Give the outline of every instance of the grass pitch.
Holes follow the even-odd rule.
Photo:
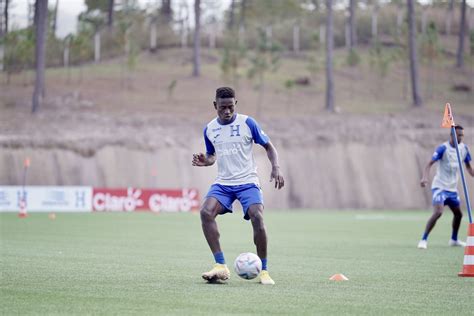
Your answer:
[[[431,234],[428,251],[418,250],[416,246],[430,212],[294,212],[267,212],[265,219],[269,235],[269,271],[276,282],[276,286],[260,286],[256,280],[246,281],[233,274],[226,285],[207,285],[199,275],[212,267],[213,259],[201,231],[199,216],[195,214],[102,213],[84,214],[58,214],[55,220],[49,219],[47,214],[31,214],[27,219],[20,219],[14,214],[0,214],[0,314],[125,314],[202,315],[225,314],[289,314],[294,315],[339,314],[435,314],[472,315],[474,308],[474,278],[460,278],[456,275],[462,268],[464,249],[447,247],[452,216],[448,210]],[[251,226],[237,213],[218,217],[223,249],[229,266],[240,252],[254,251]],[[344,273],[350,281],[336,282],[327,280],[335,273]],[[464,240],[467,230],[464,218],[460,237]]]

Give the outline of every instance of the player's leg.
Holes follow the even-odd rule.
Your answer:
[[[458,234],[463,215],[459,204],[457,203],[452,203],[448,204],[449,207],[453,213],[452,230],[452,234],[451,238],[449,242],[449,246],[459,246],[463,247],[466,245],[465,242],[458,240]]]
[[[220,236],[216,220],[217,215],[221,212],[223,207],[216,198],[212,197],[207,197],[200,211],[200,215],[203,233],[204,233],[206,240],[213,254],[221,252],[221,248],[219,240]]]
[[[425,240],[429,237],[428,236],[436,224],[437,221],[442,215],[444,207],[444,205],[438,204],[433,206],[433,212],[426,225],[425,230],[423,237]]]
[[[421,249],[426,249],[427,247],[427,240],[430,233],[434,227],[437,221],[441,216],[443,212],[444,206],[443,204],[437,204],[433,205],[433,212],[431,216],[427,222],[424,233],[422,238],[418,244],[418,248]]]
[[[266,229],[263,218],[263,212],[264,208],[262,190],[255,184],[248,184],[236,187],[236,196],[242,205],[244,212],[244,219],[252,221],[254,245],[256,245],[257,253],[262,262],[262,271],[260,274],[260,283],[267,285],[272,285],[276,283],[270,277],[267,268],[267,236]]]
[[[442,215],[445,203],[446,197],[445,191],[437,188],[432,188],[432,198],[433,212],[426,225],[424,233],[422,238],[418,244],[418,249],[427,249],[427,240],[430,233],[434,227],[437,221]]]
[[[230,271],[225,263],[225,259],[220,244],[220,235],[216,219],[217,215],[232,211],[232,203],[235,198],[227,192],[225,187],[218,185],[212,185],[200,211],[200,215],[203,233],[214,257],[215,261],[214,267],[209,271],[202,274],[202,278],[208,281],[213,282],[219,280],[227,280],[230,276]]]
[[[275,283],[273,279],[269,275],[267,267],[267,234],[266,229],[263,218],[263,204],[254,204],[249,206],[247,214],[250,218],[252,224],[253,230],[253,234],[254,244],[256,245],[257,253],[260,258],[262,262],[262,270],[260,274],[260,283],[266,285],[274,285]]]
[[[266,271],[267,245],[267,236],[266,229],[263,218],[263,204],[254,204],[249,206],[247,213],[250,218],[252,224],[253,230],[253,239],[256,246],[257,251],[257,255],[261,258],[262,262],[262,269]],[[265,259],[265,265],[263,260]]]

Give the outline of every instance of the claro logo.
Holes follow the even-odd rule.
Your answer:
[[[134,211],[138,207],[143,206],[144,202],[140,198],[142,191],[139,189],[127,188],[127,196],[115,196],[110,193],[96,193],[93,198],[93,204],[94,210],[99,211],[125,211],[130,212]]]
[[[94,211],[123,211],[130,212],[138,210],[157,212],[187,212],[198,209],[199,205],[199,195],[198,190],[194,189],[170,190],[156,190],[127,188],[127,190],[103,190],[94,193],[92,204]]]
[[[149,201],[149,207],[151,211],[156,212],[164,211],[167,212],[187,212],[199,206],[199,202],[197,198],[198,194],[196,190],[192,190],[182,189],[182,197],[175,197],[169,196],[165,194],[154,194],[150,196]]]

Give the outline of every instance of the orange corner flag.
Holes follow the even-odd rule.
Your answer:
[[[443,128],[450,128],[453,126],[455,126],[454,119],[452,114],[451,107],[449,103],[446,103],[445,108],[444,114],[441,126]]]

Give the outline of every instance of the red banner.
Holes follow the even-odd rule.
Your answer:
[[[103,188],[93,188],[93,194],[92,203],[93,211],[97,212],[108,211],[126,212],[141,211],[164,212],[182,212],[197,211],[199,208],[199,195],[197,189],[179,189],[170,190],[150,189],[128,188],[111,189]]]

